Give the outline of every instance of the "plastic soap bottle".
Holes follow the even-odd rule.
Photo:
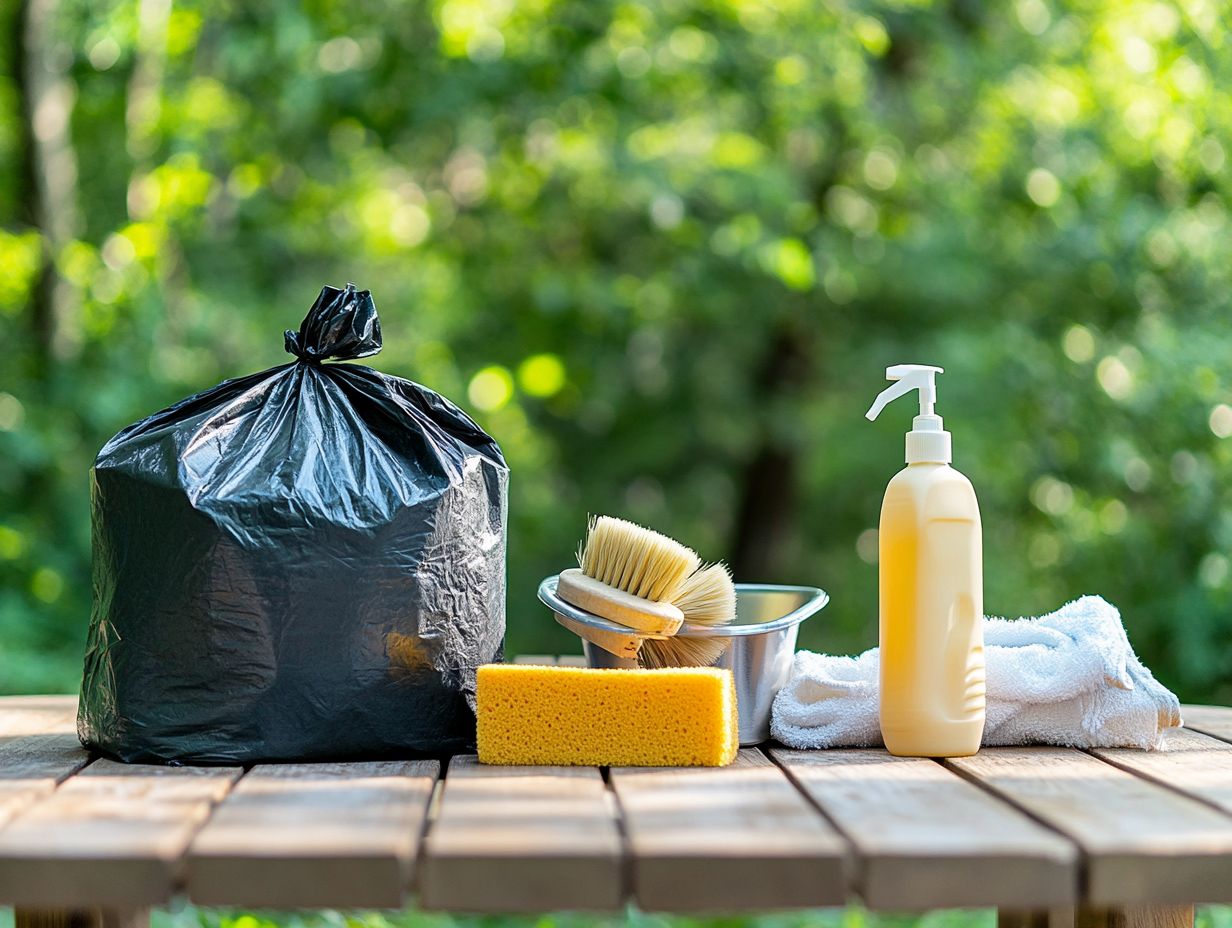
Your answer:
[[[894,755],[938,757],[972,755],[979,749],[985,718],[981,521],[975,493],[969,480],[951,466],[951,436],[934,410],[938,367],[906,364],[887,368],[886,377],[894,383],[879,394],[866,416],[873,420],[891,400],[918,390],[920,412],[906,436],[906,467],[891,479],[884,497],[879,526],[880,727],[887,749]]]

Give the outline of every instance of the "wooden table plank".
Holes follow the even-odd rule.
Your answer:
[[[1039,908],[1074,904],[1078,895],[1078,852],[1074,844],[930,759],[896,758],[881,750],[794,751],[783,749],[772,754],[853,844],[856,852],[856,890],[871,908],[909,910],[971,906]]]
[[[420,905],[425,909],[476,912],[539,912],[559,910],[617,910],[623,902],[622,850],[614,803],[598,769],[581,767],[500,767],[479,765],[474,755],[451,759],[435,816],[430,824],[419,866]]]
[[[613,768],[610,781],[617,795],[631,855],[634,898],[642,910],[682,912],[794,908],[842,904],[847,896],[846,872],[848,849],[845,841],[771,761],[755,749],[745,749],[728,768]]]
[[[173,893],[180,873],[181,859],[194,833],[240,774],[239,768],[163,767],[121,764],[105,760],[94,763],[11,821],[0,833],[0,903],[31,907],[140,907],[165,903]]]
[[[1181,708],[1186,728],[1194,730],[1228,741],[1232,741],[1232,708],[1219,706],[1206,706],[1186,705]]]
[[[255,767],[234,788],[193,841],[188,857],[188,895],[196,904],[286,908],[397,908],[403,905],[428,806],[440,768],[439,761],[263,765]]]
[[[77,700],[75,696],[15,696],[0,698],[0,828],[33,801],[51,793],[59,783],[82,768],[88,762],[89,756],[76,737],[76,716]]]
[[[33,734],[0,738],[0,828],[31,803],[52,793],[58,784],[85,766],[90,756],[81,746],[75,734],[62,733],[58,734]]]
[[[1092,753],[1104,760],[1130,772],[1201,800],[1232,815],[1232,744],[1185,728],[1166,731],[1162,750],[1146,752],[1130,749],[1096,749]]]
[[[48,734],[71,733],[76,731],[77,697],[66,696],[10,696],[0,698],[0,737],[11,737]]]
[[[988,839],[1016,844],[1001,819],[1004,798],[1080,845],[1089,871],[1088,902],[1119,911],[1174,911],[1143,906],[1195,901],[1232,901],[1232,709],[1186,706],[1187,730],[1167,734],[1164,752],[992,749],[947,765],[997,796],[983,798],[999,811],[984,813]],[[195,831],[238,776],[238,770],[126,766],[100,761],[55,787],[87,760],[74,740],[74,697],[0,697],[0,905],[126,909],[164,903],[184,877],[183,857]],[[470,758],[456,761],[429,834],[419,879],[425,907],[494,911],[564,908],[618,909],[629,886],[615,800],[596,769],[481,768]],[[795,901],[796,893],[817,894],[816,870],[794,868],[788,848],[801,821],[821,822],[842,850],[844,841],[798,791],[794,795],[813,819],[792,817],[778,788],[741,781],[762,766],[795,791],[782,772],[746,751],[737,765],[723,770],[615,770],[611,780],[628,809],[632,850],[634,814],[660,845],[641,843],[645,856],[628,862],[642,906],[687,911],[703,908],[761,908],[824,904]],[[890,765],[944,770],[931,761],[900,761],[874,752],[806,752],[796,759],[779,758],[817,802],[856,842],[858,884],[875,906],[941,905],[941,885],[959,875],[970,889],[1006,879],[1034,882],[1030,861],[1014,861],[1012,847],[998,865],[962,856],[945,836],[975,813],[953,811],[983,795],[972,783],[958,799],[945,799],[933,775],[881,770]],[[408,829],[385,820],[377,808],[408,809],[376,782],[366,801],[349,795],[362,776],[308,790],[281,782],[248,800],[264,826],[235,812],[232,865],[254,884],[283,856],[286,896],[263,904],[324,905],[310,896],[352,886],[373,894],[356,905],[374,904],[410,867],[428,793],[418,792],[419,814]],[[903,844],[902,882],[895,882],[893,837],[909,833],[913,825],[930,846]],[[312,854],[309,839],[283,840],[296,831],[317,833],[333,857]],[[291,768],[271,764],[270,779],[292,782]],[[845,769],[857,753],[869,755],[863,771]],[[930,878],[924,855],[947,862]],[[908,823],[888,810],[895,802],[908,805]],[[428,860],[435,840],[441,853]]]
[[[1232,817],[1080,751],[1057,748],[986,748],[974,757],[949,759],[945,764],[981,784],[1077,842],[1084,854],[1087,873],[1086,901],[1095,906],[1232,901]]]

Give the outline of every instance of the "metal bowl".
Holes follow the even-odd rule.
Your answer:
[[[732,670],[737,693],[739,736],[742,747],[757,744],[769,739],[771,710],[774,697],[787,681],[794,653],[799,624],[823,608],[830,599],[826,592],[816,587],[737,583],[737,616],[732,625],[720,627],[683,625],[677,637],[713,638],[724,640],[727,645],[714,666]],[[556,594],[557,576],[550,576],[540,584],[538,598],[558,615],[598,630],[628,634],[630,630],[565,602]],[[619,657],[583,639],[583,649],[589,666],[601,668],[629,668],[637,666],[637,661]]]

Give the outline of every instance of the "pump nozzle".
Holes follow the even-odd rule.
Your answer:
[[[879,394],[865,415],[868,420],[875,420],[887,404],[913,390],[918,390],[920,412],[913,422],[913,430],[907,434],[907,463],[933,462],[938,463],[949,463],[951,459],[950,434],[942,429],[942,419],[934,413],[936,398],[935,375],[943,372],[943,368],[924,365],[901,364],[886,368],[886,378],[894,383]]]
[[[894,385],[883,390],[865,415],[870,421],[875,420],[888,403],[914,389],[920,390],[920,415],[932,415],[936,398],[935,375],[944,372],[942,368],[923,365],[901,364],[886,368],[886,380],[897,381]]]

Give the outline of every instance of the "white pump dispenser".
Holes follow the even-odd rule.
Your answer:
[[[886,378],[896,382],[880,393],[866,414],[866,419],[875,420],[889,402],[913,390],[919,390],[920,413],[913,421],[913,427],[906,437],[906,460],[908,464],[926,462],[949,464],[952,460],[951,434],[943,429],[943,419],[933,413],[936,400],[935,374],[944,373],[942,368],[923,365],[903,364],[886,368]]]
[[[982,551],[979,507],[970,481],[951,466],[951,437],[934,411],[938,367],[906,364],[887,368],[886,377],[894,383],[881,392],[866,415],[871,421],[894,399],[918,389],[920,410],[906,439],[906,466],[891,479],[883,500],[878,537],[879,550],[880,726],[887,749],[893,754],[912,756],[961,756],[977,752],[983,731],[985,702],[982,627]]]

